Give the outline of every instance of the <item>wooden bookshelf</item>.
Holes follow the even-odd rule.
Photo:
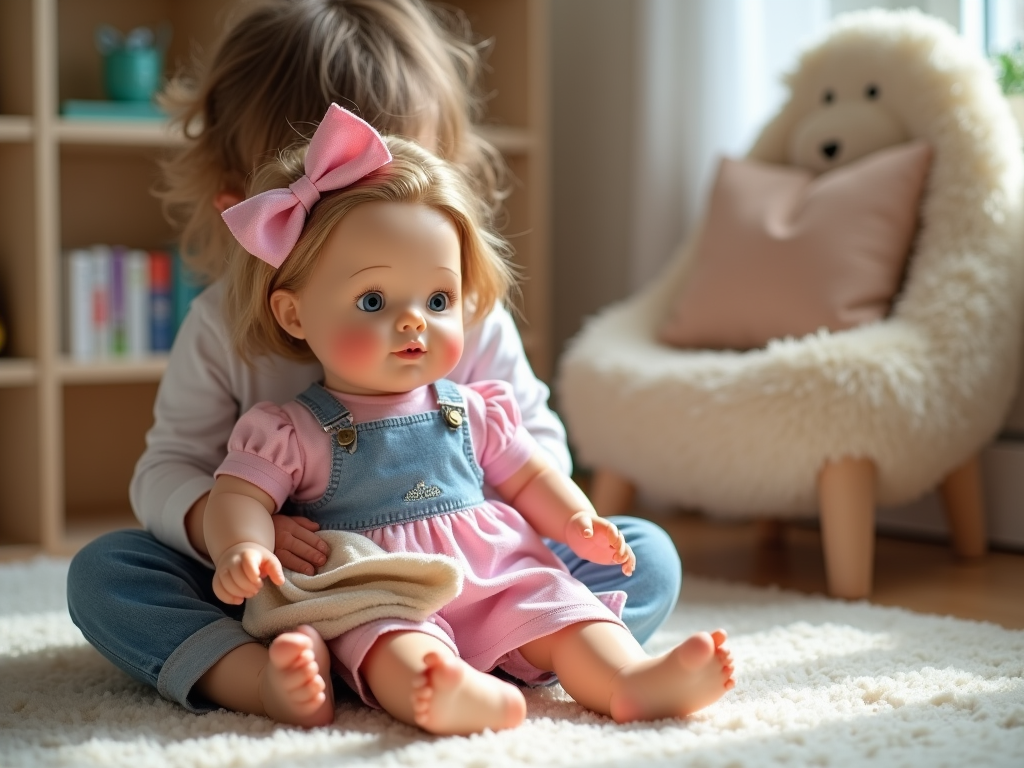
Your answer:
[[[122,30],[169,21],[175,34],[167,57],[169,71],[194,48],[211,51],[230,11],[243,0],[0,0],[0,171],[8,182],[0,186],[0,297],[10,338],[0,364],[0,557],[43,552],[68,554],[107,530],[134,525],[126,488],[152,419],[153,397],[168,360],[165,355],[83,364],[70,359],[62,347],[61,251],[101,242],[155,250],[174,235],[148,191],[156,173],[156,160],[183,139],[161,122],[73,120],[58,114],[63,99],[101,99],[100,62],[92,42],[96,24],[109,23]],[[456,0],[479,36],[495,40],[483,90],[490,96],[483,132],[507,157],[515,182],[505,234],[510,237],[525,275],[522,306],[523,335],[531,361],[542,379],[551,373],[548,255],[548,0]]]

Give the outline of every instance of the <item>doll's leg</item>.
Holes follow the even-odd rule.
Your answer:
[[[536,667],[554,671],[565,689],[578,703],[596,712],[612,716],[618,722],[686,716],[714,702],[734,686],[732,656],[724,644],[727,635],[722,631],[697,633],[669,652],[656,658],[648,657],[627,630],[610,622],[581,622],[524,645],[520,650],[524,658]]]
[[[525,700],[520,690],[512,685],[475,669],[453,654],[450,648],[437,638],[417,630],[386,633],[376,641],[362,663],[361,673],[380,705],[398,720],[438,735],[466,735],[480,732],[486,728],[497,730],[518,726],[525,718]]]
[[[636,517],[617,516],[610,518],[617,526],[636,555],[637,565],[632,577],[625,576],[619,565],[601,565],[579,558],[567,545],[547,540],[547,544],[565,564],[573,576],[595,593],[619,590],[626,592],[628,598],[620,616],[639,643],[644,644],[662,624],[676,605],[682,582],[682,566],[679,555],[669,535],[655,523]]]
[[[267,716],[278,722],[306,727],[328,725],[334,721],[334,701],[330,675],[330,654],[321,636],[310,626],[304,625],[291,632],[284,633],[275,638],[268,649],[257,643],[241,646],[225,656],[198,681],[196,688],[205,697],[231,710]]]

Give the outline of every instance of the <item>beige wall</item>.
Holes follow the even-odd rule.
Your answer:
[[[629,172],[634,72],[632,48],[635,4],[616,0],[558,0],[552,3],[552,192],[553,348],[558,355],[567,339],[577,332],[582,318],[625,294],[628,266],[623,254],[628,253]]]

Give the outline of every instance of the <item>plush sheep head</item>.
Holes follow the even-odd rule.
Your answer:
[[[804,114],[795,124],[788,146],[788,163],[816,172],[821,172],[849,163],[877,150],[907,141],[911,137],[898,118],[887,106],[885,78],[866,76],[857,72],[845,72],[826,82],[820,93],[818,104]]]
[[[934,56],[944,56],[948,47],[959,48],[958,35],[948,24],[914,10],[894,11],[874,9],[845,15],[832,24],[826,36],[803,53],[795,69],[785,77],[790,96],[753,145],[748,157],[762,162],[793,165],[818,172],[846,164],[880,149],[919,138],[938,148],[941,133],[958,129],[959,114],[968,115],[956,105],[971,106],[977,99],[1002,98],[985,59],[976,57],[963,65],[969,72],[950,75],[948,60],[929,63]]]

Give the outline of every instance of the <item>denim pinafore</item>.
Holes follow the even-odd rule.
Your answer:
[[[455,383],[440,379],[433,386],[440,410],[355,424],[349,410],[317,382],[297,397],[297,401],[307,408],[331,439],[332,465],[325,494],[313,502],[286,502],[284,513],[308,517],[325,529],[359,532],[420,520],[484,504],[483,473],[474,456],[464,399]]]
[[[618,623],[624,594],[616,592],[610,608],[573,577],[527,521],[513,508],[483,496],[484,472],[474,453],[466,395],[452,381],[440,380],[433,385],[439,410],[356,423],[348,408],[320,384],[312,385],[296,399],[312,414],[331,442],[331,469],[324,495],[311,502],[286,501],[284,513],[307,516],[324,528],[364,534],[388,552],[443,554],[459,562],[464,578],[459,595],[424,622],[385,619],[369,622],[327,642],[339,665],[337,669],[367,704],[376,705],[359,672],[366,654],[380,636],[393,631],[418,630],[437,637],[473,667],[484,672],[497,668],[528,685],[550,682],[552,674],[531,666],[518,651],[523,644],[577,622],[601,620]]]

